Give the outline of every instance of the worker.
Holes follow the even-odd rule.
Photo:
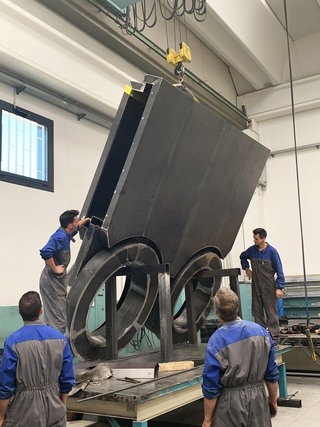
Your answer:
[[[75,210],[67,210],[61,214],[59,219],[61,227],[51,236],[48,242],[40,251],[40,255],[44,260],[46,265],[42,272],[40,279],[40,293],[43,301],[44,313],[44,319],[45,323],[57,329],[65,335],[67,318],[66,313],[67,279],[67,270],[70,260],[70,240],[75,241],[73,237],[85,223],[90,222],[90,217],[79,221],[78,217],[79,211]]]
[[[254,245],[250,247],[240,255],[241,264],[247,275],[252,281],[252,314],[256,323],[268,329],[275,344],[275,346],[279,346],[279,320],[277,303],[277,299],[282,297],[282,292],[285,286],[285,280],[281,261],[277,250],[265,241],[267,236],[266,230],[262,228],[256,228],[253,232]],[[248,259],[251,263],[251,268],[250,270]],[[275,274],[277,275],[276,281]]]
[[[5,343],[3,356],[0,368],[0,426],[11,427],[61,427],[66,426],[66,405],[68,394],[74,384],[74,376],[71,352],[66,338],[57,330],[44,324],[40,319],[42,312],[40,296],[37,292],[29,291],[22,296],[19,302],[19,312],[24,322],[24,326],[9,336]],[[14,399],[6,417],[6,413],[10,399],[14,394]]]
[[[204,419],[202,427],[271,427],[271,418],[277,415],[277,394],[279,373],[275,361],[274,344],[270,336],[264,328],[252,322],[242,320],[238,317],[239,303],[238,297],[231,289],[221,288],[217,292],[214,298],[214,308],[221,325],[210,338],[206,350],[202,389],[204,397]],[[269,397],[267,398],[264,385],[264,380],[268,390]]]

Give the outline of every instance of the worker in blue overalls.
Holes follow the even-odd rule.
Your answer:
[[[67,268],[70,262],[71,255],[70,252],[70,240],[74,242],[73,236],[78,232],[79,228],[91,220],[88,218],[79,221],[78,217],[79,211],[75,210],[68,210],[61,214],[59,218],[60,224],[59,228],[50,238],[47,244],[40,250],[40,254],[46,265],[42,272],[40,279],[40,291],[43,303],[44,311],[44,319],[45,323],[59,330],[61,333],[65,334],[67,321],[66,310],[67,284]]]
[[[268,329],[276,346],[279,344],[279,324],[277,303],[277,299],[282,297],[282,292],[285,285],[285,280],[281,261],[277,250],[265,241],[267,234],[266,230],[262,228],[256,228],[253,232],[254,245],[250,247],[240,255],[241,264],[247,275],[252,281],[252,314],[256,323]],[[249,259],[251,264],[251,270],[249,267]]]

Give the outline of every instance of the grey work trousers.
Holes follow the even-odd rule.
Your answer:
[[[253,274],[252,283],[252,314],[256,323],[269,330],[271,336],[275,345],[279,344],[279,320],[277,304],[276,289],[275,279],[274,277],[275,273],[270,260],[258,259],[252,259],[251,261]]]

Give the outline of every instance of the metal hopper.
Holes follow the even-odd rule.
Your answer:
[[[270,151],[192,98],[160,77],[146,76],[144,83],[132,83],[131,88],[127,87],[124,94],[80,216],[95,217],[83,237],[83,242],[75,263],[69,274],[69,283],[72,287],[68,295],[68,331],[72,348],[80,358],[99,358],[105,346],[105,326],[101,325],[96,331],[88,333],[87,322],[89,309],[101,286],[119,270],[127,265],[155,265],[161,263],[170,263],[172,305],[173,309],[180,293],[189,279],[198,271],[220,269],[221,261],[231,249]],[[146,321],[154,305],[157,294],[157,286],[151,275],[128,277],[125,288],[117,307],[118,348],[123,348]],[[196,287],[194,301],[199,329],[212,308],[212,295],[222,279],[201,279]],[[174,320],[174,342],[183,342],[185,333],[185,310],[182,306]],[[155,308],[148,322],[148,327],[158,333]]]

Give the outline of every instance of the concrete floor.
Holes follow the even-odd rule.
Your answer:
[[[293,398],[300,399],[302,402],[302,408],[296,408],[278,407],[278,415],[272,421],[272,427],[293,427],[297,426],[302,427],[318,427],[320,424],[320,377],[316,378],[306,377],[291,377],[287,376],[288,390],[288,395],[298,392]]]
[[[289,396],[298,392],[293,398],[302,400],[302,408],[279,407],[277,417],[272,420],[272,427],[319,427],[320,423],[320,377],[316,378],[306,377],[294,377],[288,376],[287,379]],[[153,427],[165,426],[169,427],[186,425],[186,420],[188,420],[188,426],[200,427],[202,423],[203,409],[202,402],[198,401],[149,422],[148,427]],[[100,422],[80,420],[82,421],[67,422],[67,427],[101,427],[110,426],[109,422],[105,424]],[[131,426],[132,422],[126,422],[118,420],[120,426]]]

